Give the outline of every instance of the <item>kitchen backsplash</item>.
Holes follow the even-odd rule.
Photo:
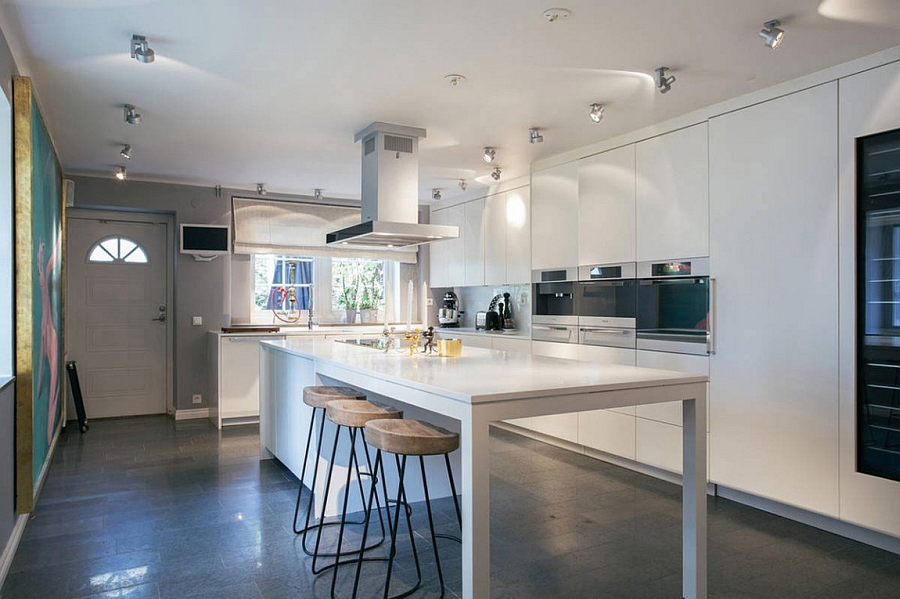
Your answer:
[[[516,324],[516,328],[526,334],[530,332],[531,310],[531,285],[507,285],[500,286],[455,287],[454,290],[460,301],[461,309],[465,313],[461,315],[460,326],[466,328],[475,328],[476,311],[487,311],[492,299],[496,296],[508,292],[512,300],[512,316]]]

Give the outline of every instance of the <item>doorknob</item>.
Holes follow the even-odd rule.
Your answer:
[[[157,317],[150,320],[154,321],[165,322],[166,320],[166,313],[162,313]]]

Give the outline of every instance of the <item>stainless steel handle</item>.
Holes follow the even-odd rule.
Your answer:
[[[545,330],[568,331],[570,327],[562,326],[536,325],[533,325],[532,328],[534,329]]]
[[[226,338],[229,342],[234,343],[248,343],[252,342],[257,343],[261,341],[283,340],[287,337],[284,335],[272,335],[270,336],[242,337],[228,337]]]
[[[168,319],[167,318],[165,313],[162,313],[157,317],[150,320],[154,321],[164,322]]]
[[[591,328],[587,328],[581,327],[580,332],[593,333],[613,334],[628,335],[631,331],[628,329],[617,329]]]
[[[715,327],[716,315],[716,305],[717,285],[716,278],[710,277],[709,282],[710,304],[708,322],[707,347],[707,352],[711,355],[716,354],[716,331]]]

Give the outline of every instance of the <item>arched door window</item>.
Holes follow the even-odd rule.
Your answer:
[[[148,264],[148,259],[145,250],[132,240],[122,237],[112,237],[100,241],[93,246],[89,252],[88,257],[88,262],[93,263],[115,263]]]

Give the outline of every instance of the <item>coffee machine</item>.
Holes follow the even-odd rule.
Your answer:
[[[439,309],[438,314],[439,326],[443,328],[448,328],[459,327],[459,301],[457,296],[453,291],[449,291],[444,294],[443,301],[443,306]]]

